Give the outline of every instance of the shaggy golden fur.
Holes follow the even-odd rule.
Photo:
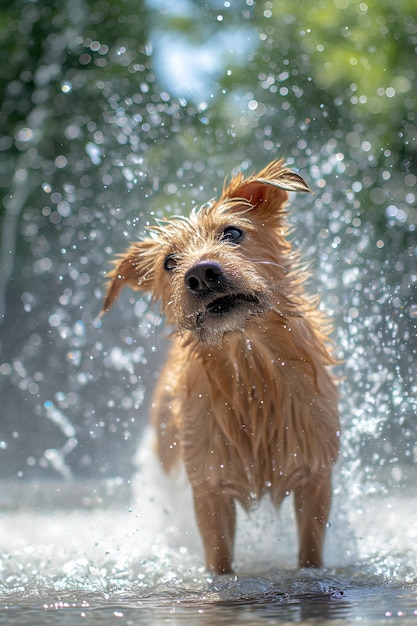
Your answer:
[[[283,206],[290,191],[310,191],[301,176],[284,167],[282,161],[274,161],[258,174],[245,179],[241,173],[224,186],[220,199],[208,203],[188,217],[167,220],[152,228],[148,239],[134,243],[117,259],[109,281],[103,310],[108,310],[124,286],[151,292],[153,298],[160,301],[167,323],[175,326],[170,351],[155,391],[152,420],[156,430],[158,453],[162,464],[168,472],[182,457],[192,487],[196,517],[204,545],[207,568],[216,573],[232,572],[236,500],[247,509],[267,492],[277,506],[289,492],[293,491],[299,538],[299,566],[321,566],[324,535],[331,502],[331,471],[339,450],[339,425],[336,388],[328,369],[334,362],[329,352],[329,326],[315,298],[307,297],[303,286],[307,277],[290,245]]]

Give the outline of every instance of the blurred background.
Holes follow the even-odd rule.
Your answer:
[[[311,288],[322,293],[323,303],[335,321],[335,339],[339,346],[344,468],[354,474],[362,490],[405,485],[415,473],[417,458],[416,381],[417,315],[417,166],[416,93],[417,7],[415,0],[319,0],[313,4],[286,0],[169,1],[155,0],[2,0],[0,14],[0,477],[9,484],[0,496],[4,505],[13,507],[23,486],[46,483],[128,485],[135,469],[135,454],[148,414],[150,395],[166,346],[160,313],[141,294],[126,290],[112,310],[98,321],[109,261],[158,217],[187,211],[218,194],[225,176],[240,170],[250,173],[280,156],[306,179],[316,195],[294,198],[290,218],[294,242],[311,264],[314,277]]]

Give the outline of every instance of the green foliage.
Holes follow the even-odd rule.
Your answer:
[[[318,88],[332,93],[334,100],[348,101],[350,120],[361,124],[375,142],[374,151],[382,150],[388,147],[401,151],[403,147],[410,154],[416,150],[415,111],[417,107],[415,88],[416,77],[417,13],[415,3],[410,1],[399,4],[388,0],[376,3],[342,0],[335,2],[321,2],[297,17],[305,28],[300,44],[301,49],[309,55],[313,80]],[[402,142],[402,126],[407,127],[407,142]]]

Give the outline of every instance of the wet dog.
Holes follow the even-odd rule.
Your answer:
[[[155,390],[152,419],[157,435],[157,449],[162,466],[168,471],[182,458],[192,489],[196,518],[204,545],[207,569],[218,574],[232,572],[236,500],[246,509],[268,492],[277,507],[286,495],[293,491],[299,540],[299,566],[321,567],[323,543],[331,502],[331,472],[339,450],[339,425],[336,388],[328,367],[335,364],[330,352],[329,323],[318,307],[317,298],[308,296],[304,287],[307,276],[289,242],[284,205],[290,191],[310,191],[302,177],[276,160],[257,174],[246,178],[240,173],[224,186],[220,197],[191,212],[189,217],[174,217],[150,228],[149,238],[132,244],[114,263],[103,308],[108,310],[125,286],[150,292],[155,300],[160,300],[167,323],[175,327],[169,354]]]

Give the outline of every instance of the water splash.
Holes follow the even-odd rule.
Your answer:
[[[121,616],[139,616],[146,609],[149,624],[157,623],[161,616],[174,611],[182,615],[183,623],[195,623],[196,615],[221,621],[228,614],[235,619],[233,610],[264,614],[311,618],[315,615],[315,607],[323,619],[350,617],[356,614],[376,619],[391,611],[402,611],[409,616],[415,611],[415,559],[416,531],[413,523],[415,502],[408,494],[384,498],[379,495],[356,499],[356,507],[342,507],[337,493],[329,530],[326,551],[327,570],[301,571],[295,569],[296,554],[293,512],[288,499],[278,517],[267,500],[250,518],[239,509],[236,559],[237,575],[212,578],[204,569],[202,548],[192,513],[191,494],[182,473],[168,479],[164,476],[149,446],[144,443],[140,455],[141,471],[137,476],[130,504],[78,510],[71,505],[67,512],[45,508],[41,511],[23,509],[2,514],[2,524],[8,544],[2,545],[1,570],[1,599],[3,604],[16,611],[62,611],[73,608],[67,619],[79,617],[82,610],[92,620],[109,619],[117,610]],[[371,541],[367,531],[373,528]]]

